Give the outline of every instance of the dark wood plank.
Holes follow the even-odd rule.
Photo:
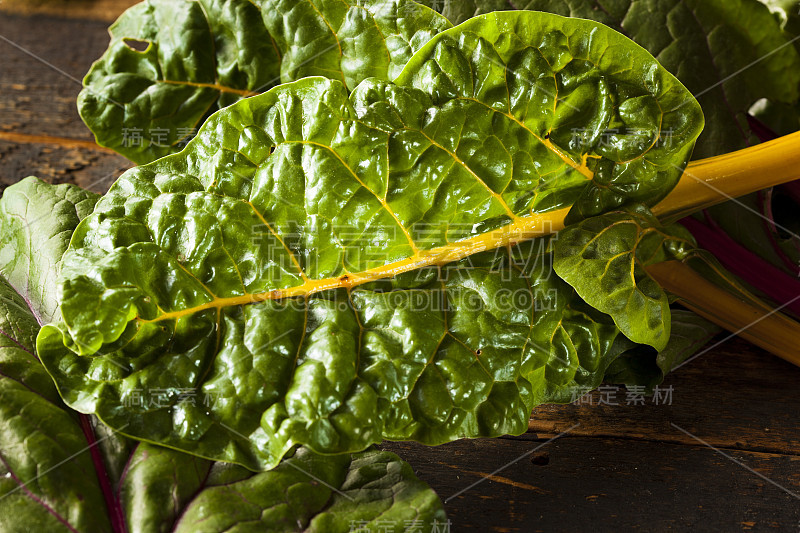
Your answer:
[[[98,20],[109,22],[114,20],[126,9],[141,0],[4,0],[0,5],[0,12],[11,14],[40,15],[45,14],[71,18]]]
[[[80,80],[108,44],[107,23],[103,22],[55,18],[50,16],[35,16],[1,15],[0,20],[0,35],[10,43],[0,38],[0,51],[3,55],[0,81],[0,189],[33,174],[51,183],[71,183],[103,193],[123,171],[132,165],[129,161],[109,150],[97,146],[91,133],[82,122],[77,112],[76,99],[81,88]],[[8,10],[16,5],[4,5]]]
[[[36,176],[50,183],[72,183],[99,193],[104,193],[119,175],[133,164],[122,156],[102,150],[91,149],[79,146],[63,146],[56,144],[28,143],[16,143],[4,141],[0,138],[0,190],[28,176]]]
[[[707,447],[618,439],[565,436],[548,444],[537,440],[484,439],[460,441],[432,448],[413,443],[385,443],[383,447],[399,454],[413,466],[417,474],[434,488],[443,499],[454,531],[542,532],[563,531],[662,531],[666,530],[729,531],[770,530],[797,531],[800,519],[800,457],[740,451],[725,452],[787,490],[782,489]],[[458,493],[502,467],[500,472],[463,493]]]
[[[695,445],[698,441],[675,428],[673,424],[716,446],[777,453],[800,454],[800,369],[740,339],[731,339],[667,376],[662,388],[666,394],[671,389],[672,400],[670,405],[655,405],[650,397],[643,405],[627,404],[627,394],[623,388],[616,392],[616,407],[599,403],[601,399],[608,401],[613,394],[593,392],[591,404],[571,405],[543,405],[534,410],[529,427],[530,431],[544,435],[556,434],[577,423],[581,425],[573,431],[577,435],[633,438]]]
[[[0,54],[2,58],[0,64],[0,131],[21,134],[74,138],[92,141],[94,137],[81,121],[77,112],[76,99],[81,87],[80,81],[93,63],[108,46],[107,23],[98,21],[72,20],[43,16],[28,17],[2,14],[0,18]]]

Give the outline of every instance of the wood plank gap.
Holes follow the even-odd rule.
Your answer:
[[[710,448],[696,440],[685,436],[681,438],[682,433],[677,431],[676,439],[648,437],[644,435],[633,435],[590,432],[582,432],[577,428],[568,434],[561,436],[559,440],[564,439],[587,438],[606,440],[622,440],[651,443],[677,445],[705,448]],[[770,457],[800,457],[800,451],[796,451],[760,446],[735,446],[713,442],[711,437],[703,436],[703,439],[717,449],[724,451],[733,451],[751,453],[761,456]],[[562,433],[551,431],[537,431],[530,429],[526,434],[536,434],[535,438],[526,439],[518,437],[504,436],[499,438],[511,440],[536,442],[549,440]]]
[[[114,150],[101,146],[92,141],[45,135],[39,135],[9,132],[0,132],[0,141],[5,141],[20,144],[45,144],[56,145],[67,148],[79,148],[102,152],[106,153],[117,154]]]

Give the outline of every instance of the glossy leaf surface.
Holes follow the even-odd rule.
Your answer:
[[[283,53],[281,64],[281,81],[286,82],[309,76],[324,76],[341,81],[352,90],[364,79],[374,77],[384,80],[394,80],[413,54],[434,35],[453,26],[448,20],[431,9],[411,0],[358,0],[352,3],[341,0],[260,0],[266,25]]]
[[[34,177],[29,177],[6,190],[0,202],[0,272],[14,288],[29,304],[39,324],[49,323],[59,318],[56,278],[62,256],[68,246],[71,235],[78,222],[91,212],[100,196],[71,185],[49,185]]]
[[[668,296],[644,269],[648,265],[682,257],[695,246],[691,236],[680,226],[660,227],[657,219],[645,207],[612,212],[585,220],[561,231],[554,247],[554,268],[557,274],[575,288],[578,294],[591,306],[610,315],[625,335],[635,342],[649,345],[660,351],[664,350],[670,337],[670,311]]]
[[[676,79],[668,75],[652,56],[620,34],[594,22],[530,12],[488,14],[469,21],[436,36],[417,53],[394,82],[418,88],[431,95],[435,104],[457,106],[466,116],[488,114],[494,120],[533,137],[546,148],[547,160],[555,154],[565,165],[550,170],[539,153],[532,153],[524,172],[536,171],[542,178],[537,189],[565,189],[572,180],[585,179],[578,199],[550,200],[556,206],[574,204],[573,219],[600,213],[631,201],[650,203],[661,199],[676,184],[685,163],[676,162],[691,155],[689,147],[702,130],[702,114],[696,102]],[[502,163],[522,172],[520,157],[512,151]],[[500,154],[501,146],[484,146]]]
[[[323,457],[302,448],[270,472],[255,474],[239,466],[210,462],[191,455],[125,439],[64,406],[51,379],[35,355],[34,346],[39,326],[33,312],[41,316],[52,303],[46,300],[30,306],[4,278],[0,279],[0,410],[0,531],[98,532],[226,531],[247,525],[266,531],[349,532],[353,523],[388,526],[388,531],[404,531],[410,523],[427,529],[447,522],[436,494],[414,476],[409,466],[390,453],[372,450],[351,456]],[[30,224],[28,237],[38,243],[44,260],[33,273],[37,280],[52,280],[58,268],[59,252],[78,218],[70,218],[65,204],[73,202],[79,214],[88,196],[73,186],[51,186],[31,178],[5,190],[0,226],[17,223],[9,213],[22,213],[31,206],[55,206],[51,211],[42,212],[38,224]],[[27,254],[25,241],[20,243],[19,256]],[[60,232],[51,233],[57,224]]]
[[[538,212],[578,204],[585,213],[622,200],[624,194],[655,201],[670,190],[703,123],[696,105],[674,114],[656,112],[690,96],[676,80],[627,39],[595,23],[533,13],[493,15],[438,35],[413,57],[395,84],[369,79],[349,95],[343,83],[309,77],[235,104],[212,117],[184,152],[127,172],[74,234],[62,281],[64,323],[43,329],[39,352],[70,405],[132,435],[209,457],[259,468],[272,467],[295,443],[307,444],[319,453],[355,451],[386,438],[439,443],[462,437],[524,432],[531,408],[578,380],[597,383],[618,350],[616,326],[584,304],[552,272],[547,253],[528,253],[548,268],[528,272],[511,261],[504,245],[533,235]],[[597,140],[609,125],[624,122],[654,127],[644,145],[640,136],[621,136],[611,149]],[[126,398],[138,391],[165,390],[165,405],[125,407]],[[191,406],[179,401],[181,389],[220,397],[213,405]],[[672,125],[681,132],[660,144],[657,123]],[[589,132],[580,143],[572,142],[572,127]],[[495,247],[505,252],[477,257],[475,253]],[[396,281],[373,281],[406,272]]]
[[[147,0],[126,11],[111,27],[109,48],[86,75],[77,104],[82,118],[95,135],[98,144],[112,148],[137,163],[144,163],[177,151],[185,145],[209,114],[244,97],[266,90],[279,82],[280,53],[266,30],[257,5],[245,0]]]
[[[743,148],[757,140],[748,127],[746,116],[748,109],[760,98],[789,103],[796,101],[800,87],[800,56],[781,29],[779,22],[766,7],[755,0],[525,0],[510,2],[503,0],[446,0],[436,4],[453,23],[458,24],[473,16],[493,11],[515,9],[541,11],[598,21],[622,32],[652,53],[665,68],[677,76],[699,100],[706,117],[707,125],[697,144],[694,155],[696,159],[713,156]]]
[[[110,28],[110,46],[86,76],[78,104],[81,116],[96,137],[98,144],[112,148],[137,163],[146,163],[182,149],[210,114],[245,97],[259,94],[280,83],[314,75],[347,81],[351,88],[367,76],[393,79],[413,52],[435,33],[451,26],[443,16],[410,0],[360,0],[351,4],[342,1],[204,0],[147,0],[127,10]]]

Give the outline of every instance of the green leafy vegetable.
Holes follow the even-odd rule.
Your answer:
[[[508,253],[474,256],[541,233],[539,211],[576,206],[588,214],[631,197],[654,203],[671,189],[703,123],[699,110],[683,87],[634,44],[596,23],[536,13],[490,14],[437,36],[412,57],[396,84],[367,79],[349,96],[341,82],[310,77],[238,103],[212,116],[185,151],[127,172],[76,231],[63,269],[63,323],[44,328],[37,343],[42,358],[69,404],[129,434],[208,457],[260,468],[273,467],[294,444],[306,444],[319,453],[355,451],[386,438],[439,443],[461,437],[524,432],[531,408],[577,380],[596,383],[620,349],[615,325],[585,304],[547,268],[529,272],[508,260]],[[611,124],[646,124],[655,123],[644,144],[640,135],[621,135],[610,148],[598,140]],[[166,406],[120,408],[128,396],[138,390],[168,390]],[[195,407],[177,401],[183,388],[220,396],[213,406]],[[669,139],[659,143],[658,124],[674,129]],[[685,100],[691,102],[674,114],[658,112]],[[572,143],[572,127],[587,134]],[[520,299],[504,307],[502,294]],[[376,281],[407,272],[397,281]]]
[[[68,246],[71,235],[78,222],[92,211],[100,195],[69,185],[51,186],[31,176],[6,190],[0,202],[0,271],[14,288],[29,304],[39,324],[49,323],[60,318],[56,280],[61,259]]]
[[[81,116],[100,144],[111,148],[140,164],[180,150],[195,134],[197,129],[210,114],[245,97],[258,94],[278,84],[317,74],[345,81],[352,87],[369,75],[391,80],[411,55],[435,33],[451,26],[449,22],[437,13],[410,0],[359,0],[351,5],[340,0],[329,1],[311,0],[281,2],[270,0],[146,0],[125,12],[110,28],[111,41],[108,49],[87,74],[78,103]]]
[[[670,313],[668,296],[647,273],[645,267],[652,264],[683,257],[695,244],[690,234],[677,225],[661,229],[657,220],[646,208],[636,208],[610,212],[587,220],[560,231],[554,249],[554,268],[557,274],[575,288],[577,292],[589,305],[611,316],[624,334],[634,342],[651,345],[658,351],[665,349],[670,338]]]
[[[309,76],[324,76],[341,81],[351,90],[367,77],[376,77],[383,80],[394,80],[414,53],[434,35],[452,26],[449,21],[434,11],[411,0],[358,0],[352,3],[340,0],[260,0],[266,26],[277,42],[283,54],[281,62],[281,78],[284,83]]]
[[[620,31],[648,50],[668,70],[677,76],[698,99],[706,117],[706,128],[698,141],[694,154],[696,159],[734,151],[757,141],[747,124],[746,112],[757,100],[764,98],[777,102],[792,103],[798,99],[800,87],[800,56],[767,8],[755,0],[523,0],[512,2],[501,0],[445,0],[440,5],[444,14],[456,25],[475,15],[497,10],[519,9],[541,11],[595,20]]]
[[[52,300],[26,301],[4,277],[0,277],[0,436],[0,529],[7,531],[156,532],[169,530],[178,532],[225,531],[248,524],[262,531],[290,531],[349,532],[355,524],[371,527],[378,523],[388,531],[403,531],[411,524],[426,528],[447,522],[437,496],[394,454],[372,450],[350,456],[322,457],[302,447],[272,471],[256,474],[237,466],[214,463],[183,453],[125,439],[64,406],[53,383],[35,355],[34,346],[39,326],[34,314],[41,316],[52,310]],[[2,202],[1,227],[26,221],[28,240],[19,240],[19,257],[29,257],[30,242],[36,243],[36,253],[45,258],[32,273],[33,280],[48,288],[58,269],[60,255],[71,232],[94,197],[71,185],[50,186],[31,177],[6,190]],[[0,270],[22,281],[19,263],[4,263]]]
[[[280,54],[265,28],[258,8],[250,1],[199,0],[147,0],[130,8],[110,28],[111,41],[108,49],[87,74],[78,101],[81,118],[95,134],[98,144],[112,148],[137,163],[147,162],[180,149],[191,137],[209,114],[242,98],[272,87],[279,81]]]

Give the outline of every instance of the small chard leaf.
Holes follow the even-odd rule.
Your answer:
[[[97,143],[115,150],[137,163],[145,163],[182,149],[209,114],[240,99],[266,90],[279,82],[280,53],[265,28],[258,5],[250,1],[198,0],[146,0],[127,10],[109,29],[111,40],[108,49],[87,74],[78,101],[79,112],[84,122],[95,135]]]
[[[117,496],[124,515],[127,531],[173,531],[177,533],[212,533],[235,530],[245,523],[259,531],[280,533],[291,532],[349,533],[356,524],[366,529],[381,527],[383,531],[405,531],[409,524],[427,530],[445,526],[448,522],[441,503],[435,492],[415,476],[410,466],[393,453],[371,449],[360,453],[331,456],[317,455],[305,448],[298,449],[273,470],[256,474],[237,465],[210,462],[191,455],[148,444],[137,444],[130,453],[124,474],[118,483]]]
[[[56,280],[60,261],[68,246],[72,232],[79,221],[91,212],[100,196],[71,185],[52,186],[34,177],[29,177],[6,189],[0,202],[0,220],[4,221],[0,227],[0,273],[26,301],[40,324],[49,323],[59,318]]]
[[[106,532],[225,531],[245,521],[263,531],[288,531],[351,532],[353,522],[400,531],[412,523],[427,530],[447,523],[441,503],[432,490],[415,477],[410,467],[394,454],[372,450],[352,455],[325,457],[302,447],[273,471],[256,474],[238,466],[211,462],[192,455],[127,439],[63,405],[53,382],[35,354],[35,339],[40,327],[28,303],[4,277],[0,276],[0,449],[0,531]],[[24,203],[0,212],[0,223],[4,228],[25,212],[20,206],[52,207],[39,213],[38,224],[30,223],[28,238],[36,242],[53,241],[35,275],[39,280],[52,280],[61,262],[57,251],[63,249],[91,197],[70,186],[52,186],[30,178],[7,189],[0,204],[8,208],[25,198]],[[20,240],[19,257],[29,255],[28,240]],[[11,242],[3,251],[11,254],[16,243]],[[66,201],[74,205],[71,212],[63,205]],[[52,233],[58,219],[58,233]]]
[[[412,527],[425,531],[445,530],[449,524],[439,499],[425,483],[416,478],[410,465],[403,462],[393,453],[373,449],[350,455],[326,456],[317,455],[301,447],[296,453],[271,471],[253,475],[243,469],[236,473],[230,471],[238,468],[218,463],[211,470],[204,488],[185,508],[174,529],[175,533],[211,533],[234,530],[243,523],[255,524],[267,532],[348,533],[359,527],[366,531],[413,531]]]
[[[146,0],[125,12],[110,28],[110,46],[85,77],[78,104],[81,116],[101,146],[108,146],[141,165],[182,149],[210,114],[241,99],[266,91],[279,83],[314,75],[346,81],[351,88],[367,76],[392,79],[416,50],[435,33],[452,26],[443,16],[410,0],[361,0],[351,6],[343,1],[211,0]]]
[[[434,4],[455,24],[460,24],[473,16],[499,10],[532,10],[594,20],[607,25],[623,33],[652,53],[665,68],[677,76],[698,99],[706,117],[706,128],[698,140],[694,155],[696,159],[714,156],[743,148],[757,141],[750,131],[746,119],[747,111],[758,99],[765,98],[776,102],[793,103],[800,97],[800,53],[789,44],[791,36],[782,32],[779,22],[766,7],[753,0],[523,0],[511,2],[506,0],[444,0]],[[794,17],[794,28],[800,28],[799,17]],[[799,9],[795,1],[794,12]]]
[[[637,207],[632,209],[620,210],[582,221],[561,231],[554,245],[554,270],[591,306],[610,315],[623,333],[634,342],[649,345],[660,351],[665,348],[670,337],[670,314],[668,297],[656,281],[647,274],[645,266],[682,256],[695,245],[691,235],[678,225],[661,229],[657,220],[646,208]]]

